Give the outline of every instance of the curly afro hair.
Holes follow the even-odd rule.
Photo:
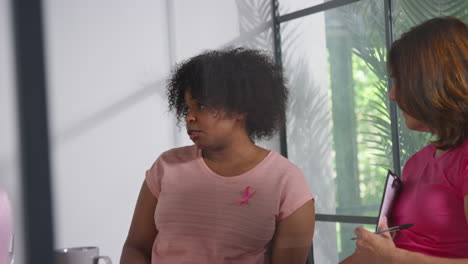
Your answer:
[[[252,141],[271,138],[277,130],[283,126],[285,121],[285,113],[288,95],[288,90],[285,84],[282,68],[273,62],[272,58],[262,51],[242,48],[228,48],[230,49],[208,51],[187,60],[176,66],[167,85],[167,92],[170,111],[175,110],[178,123],[184,119],[187,107],[184,98],[186,90],[190,91],[192,98],[228,113],[239,113],[246,114],[246,126],[249,137]]]

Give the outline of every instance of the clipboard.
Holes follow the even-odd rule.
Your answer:
[[[380,206],[379,211],[378,219],[376,225],[376,231],[378,231],[379,224],[385,215],[389,220],[392,208],[396,200],[403,187],[402,182],[399,176],[395,174],[390,170],[388,170],[381,202]]]

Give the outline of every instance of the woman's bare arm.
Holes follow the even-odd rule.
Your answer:
[[[146,184],[146,182],[144,182],[141,188],[139,196],[136,205],[131,225],[126,241],[124,245],[120,262],[122,264],[150,264],[151,262],[152,247],[155,239],[158,232],[155,225],[154,218],[154,214],[157,204],[157,200],[153,195]]]
[[[272,264],[280,264],[284,263],[293,264],[305,264],[307,259],[312,242],[315,224],[315,215],[314,200],[310,200],[289,216],[279,222],[274,238],[272,254]]]

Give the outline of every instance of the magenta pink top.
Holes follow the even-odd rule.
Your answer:
[[[433,256],[451,258],[468,258],[468,225],[464,210],[464,198],[468,193],[468,139],[461,146],[450,151],[437,158],[434,157],[436,150],[434,146],[428,145],[415,154],[407,161],[402,174],[403,190],[393,210],[393,225],[414,224],[411,228],[399,231],[394,239],[397,247]]]
[[[240,263],[259,264],[270,263],[268,253],[277,223],[291,214],[305,203],[314,198],[301,171],[293,164],[278,153],[270,152],[265,159],[252,169],[243,174],[232,177],[223,177],[210,170],[202,158],[200,150],[195,145],[167,151],[160,156],[146,174],[146,183],[158,201],[155,213],[155,222],[158,232],[152,251],[152,264],[210,263]]]

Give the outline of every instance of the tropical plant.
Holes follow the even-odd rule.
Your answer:
[[[365,144],[373,151],[375,156],[384,158],[373,164],[379,167],[393,167],[392,138],[390,126],[390,105],[387,96],[388,89],[386,67],[385,27],[383,9],[383,1],[370,0],[358,5],[350,5],[348,9],[342,11],[341,15],[346,21],[347,30],[351,33],[353,41],[353,51],[356,56],[355,61],[362,61],[366,64],[368,72],[367,76],[375,75],[378,79],[373,85],[373,92],[369,97],[359,98],[362,91],[356,93],[357,99],[368,101],[362,105],[358,104],[357,114],[362,115],[363,119],[372,127],[363,126],[361,132],[365,137],[361,143]],[[455,16],[468,21],[468,2],[461,0],[427,0],[423,1],[407,0],[392,1],[393,7],[392,17],[394,22],[393,27],[393,34],[396,38],[413,26],[431,18],[439,16]],[[426,144],[430,138],[429,134],[411,132],[407,129],[403,120],[398,118],[398,132],[401,166],[416,151]],[[353,66],[353,71],[360,69],[366,70],[361,64],[357,63]],[[365,89],[365,86],[356,85],[356,89]],[[374,26],[363,26],[370,23]],[[367,179],[369,180],[382,181],[378,179]]]

